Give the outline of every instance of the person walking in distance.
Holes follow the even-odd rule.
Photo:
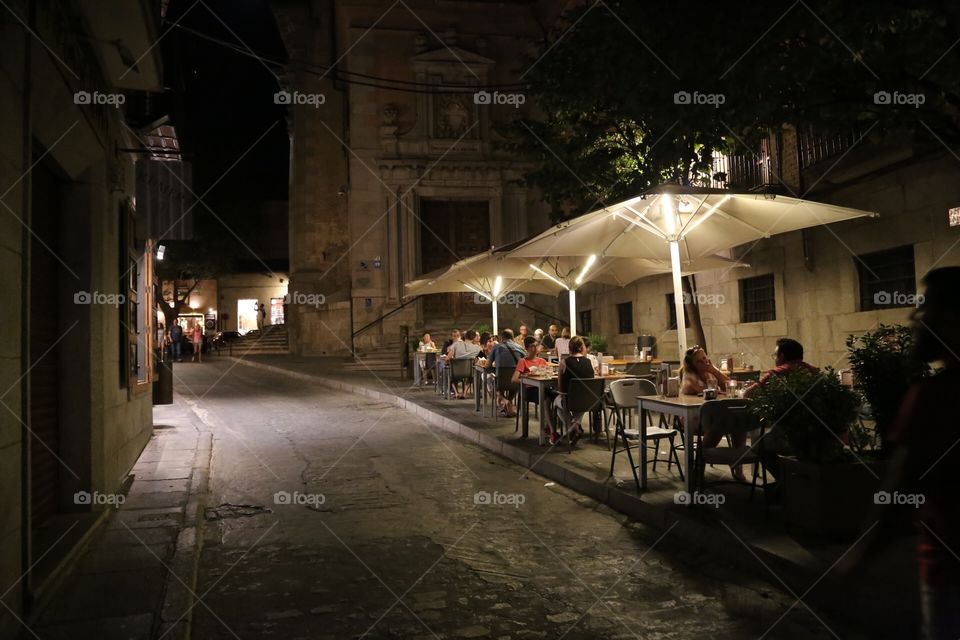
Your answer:
[[[182,354],[181,352],[182,346],[181,342],[183,334],[181,325],[175,321],[170,328],[169,335],[171,343],[171,360],[175,360],[178,362],[182,362]]]
[[[203,329],[201,323],[197,322],[192,330],[193,361],[202,362],[203,333]]]

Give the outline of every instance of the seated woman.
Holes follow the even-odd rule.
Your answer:
[[[729,378],[712,364],[703,348],[695,346],[686,351],[680,371],[681,379],[680,393],[688,395],[697,395],[702,393],[709,383],[715,383],[717,389],[721,392],[726,389]],[[702,439],[702,446],[706,448],[717,447],[722,438],[722,434],[710,431],[704,431]],[[746,445],[746,434],[741,433],[731,436],[733,446],[738,448]],[[742,469],[742,465],[737,465],[731,468],[731,473],[736,480],[743,482],[747,481]]]
[[[561,332],[560,337],[555,340],[555,347],[558,358],[566,355],[570,353],[569,345],[571,336],[569,327],[564,327]]]
[[[422,352],[425,351],[436,351],[437,347],[433,341],[429,332],[425,332],[419,342],[417,350]],[[433,367],[427,367],[427,358],[425,357],[421,360],[417,359],[422,368],[421,373],[423,381],[431,381],[433,378]]]
[[[526,351],[526,355],[518,361],[515,371],[512,377],[512,382],[519,384],[521,375],[527,373],[534,367],[546,368],[550,365],[546,360],[538,356],[539,346],[538,340],[532,336],[528,336],[524,341],[524,346]],[[539,402],[538,391],[536,388],[529,388],[524,391],[526,401],[535,403]],[[550,432],[547,428],[546,432]]]
[[[594,377],[594,369],[592,363],[587,357],[583,338],[579,336],[573,336],[569,342],[570,355],[561,361],[559,377],[559,391],[565,393],[573,379],[590,379]],[[568,417],[562,409],[562,397],[558,395],[553,402],[560,420],[564,422],[565,430],[572,446],[584,432],[580,424],[584,413],[574,413]],[[557,444],[558,440],[555,432],[551,427],[550,436],[551,445]]]

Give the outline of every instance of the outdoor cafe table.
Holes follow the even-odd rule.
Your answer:
[[[548,415],[549,407],[547,396],[547,389],[558,386],[558,376],[534,376],[525,374],[520,376],[520,389],[519,408],[521,412],[522,438],[529,437],[529,413],[525,397],[527,388],[534,388],[538,389],[539,413],[541,425]],[[608,381],[612,381],[627,378],[634,378],[634,376],[617,373],[594,377]],[[539,436],[539,444],[543,445],[546,441],[545,434],[541,426]]]
[[[643,444],[646,440],[647,420],[647,411],[653,411],[667,415],[680,417],[683,421],[684,435],[684,461],[686,476],[686,490],[691,493],[694,491],[695,481],[693,470],[694,441],[693,436],[699,423],[700,409],[704,402],[702,396],[686,395],[682,394],[678,397],[654,396],[637,396],[640,418],[640,487],[644,490],[647,486],[647,447]]]

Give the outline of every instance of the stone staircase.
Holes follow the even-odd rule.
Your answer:
[[[375,372],[381,372],[399,374],[400,370],[400,359],[399,346],[387,346],[377,348],[361,353],[356,354],[353,362],[349,362],[343,365],[344,369],[352,371]]]
[[[276,355],[289,353],[289,339],[286,325],[267,325],[258,336],[246,336],[235,341],[231,344],[232,355],[236,356],[255,355]]]

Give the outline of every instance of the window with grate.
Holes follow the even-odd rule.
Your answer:
[[[592,332],[592,310],[586,310],[579,313],[578,328],[580,334],[587,335]]]
[[[742,323],[771,321],[776,320],[774,278],[772,273],[740,280],[740,317]]]
[[[626,334],[633,333],[633,313],[632,302],[625,302],[623,303],[617,304],[618,326],[618,334]]]
[[[858,270],[861,311],[888,308],[914,306],[916,302],[916,277],[913,245],[908,245],[858,256],[856,260]]]
[[[669,292],[666,296],[668,319],[668,330],[677,330],[677,320],[675,302],[675,295]]]

